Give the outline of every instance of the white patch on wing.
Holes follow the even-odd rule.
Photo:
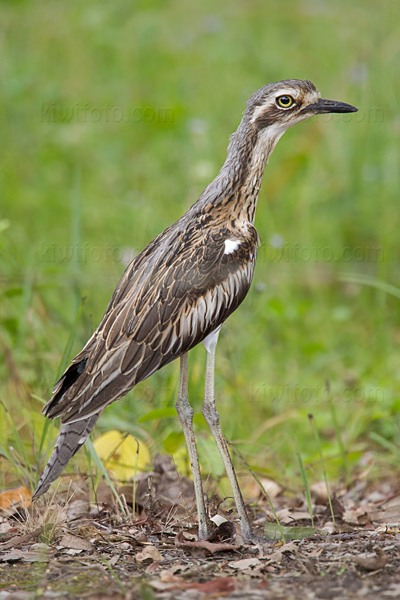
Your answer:
[[[225,240],[224,245],[225,243],[225,249],[224,254],[230,254],[237,250],[241,242],[237,240],[233,240],[227,239],[229,240]]]
[[[203,342],[202,342],[207,352],[210,353],[212,349],[212,347],[216,345],[221,327],[223,325],[221,325],[218,327],[207,336],[204,338]]]

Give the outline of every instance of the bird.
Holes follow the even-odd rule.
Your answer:
[[[230,137],[226,159],[219,173],[182,217],[151,241],[130,263],[118,283],[99,326],[56,384],[43,412],[50,419],[61,417],[61,428],[55,446],[37,486],[33,499],[45,493],[62,472],[70,459],[84,444],[104,409],[113,402],[120,399],[137,384],[176,359],[180,359],[179,389],[176,404],[188,450],[192,470],[196,502],[199,539],[205,539],[211,534],[211,524],[207,513],[193,426],[193,410],[188,397],[188,352],[202,342],[206,351],[203,415],[218,447],[230,483],[240,522],[242,538],[245,543],[253,543],[257,537],[252,529],[224,435],[215,401],[214,382],[216,348],[221,327],[244,300],[252,283],[260,238],[254,225],[257,202],[264,171],[269,158],[279,139],[288,128],[314,115],[325,113],[351,113],[358,109],[347,103],[323,99],[314,84],[307,80],[287,79],[263,86],[250,97],[237,130]]]

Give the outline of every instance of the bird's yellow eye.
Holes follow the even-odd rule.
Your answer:
[[[294,100],[292,96],[288,95],[283,95],[276,98],[276,103],[279,108],[287,109],[293,106],[294,102]]]

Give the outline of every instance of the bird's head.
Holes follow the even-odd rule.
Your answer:
[[[285,131],[293,125],[314,115],[325,113],[343,113],[354,112],[358,110],[353,106],[342,102],[322,99],[320,93],[310,81],[291,79],[269,84],[260,89],[249,99],[245,114],[251,127],[274,145]]]

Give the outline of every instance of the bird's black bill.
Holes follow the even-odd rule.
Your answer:
[[[307,111],[312,110],[316,113],[342,113],[357,112],[358,110],[357,108],[349,104],[341,102],[324,99],[320,99],[319,101],[313,104],[309,105],[306,109]]]

